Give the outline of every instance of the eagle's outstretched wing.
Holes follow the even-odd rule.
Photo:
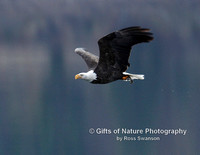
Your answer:
[[[87,65],[89,70],[94,69],[95,69],[98,63],[99,59],[99,57],[87,51],[83,48],[77,48],[76,47],[75,52],[81,56],[85,61]]]
[[[99,63],[98,64],[95,70],[96,73],[105,74],[105,73],[109,74],[111,74],[107,72],[111,71],[110,72],[114,70],[117,71],[122,72],[126,71],[126,70],[129,65],[129,64],[128,60],[130,55],[131,49],[132,46],[139,43],[146,42],[153,40],[152,33],[149,32],[149,29],[138,27],[131,27],[123,29],[120,30],[109,34],[99,40],[98,42],[100,53]]]

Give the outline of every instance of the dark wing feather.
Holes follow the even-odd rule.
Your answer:
[[[129,65],[129,64],[128,60],[130,55],[131,49],[132,46],[139,43],[146,42],[153,40],[152,33],[149,32],[149,29],[137,27],[131,27],[123,29],[122,29],[116,32],[111,33],[100,39],[98,42],[100,53],[99,63],[98,64],[95,70],[95,72],[100,72],[105,74],[106,72],[111,71],[114,69],[120,71],[118,72],[122,72],[126,71],[126,70]]]
[[[89,70],[94,69],[96,68],[99,60],[99,57],[87,51],[83,48],[77,48],[76,47],[75,52],[81,56],[83,58],[87,65]]]

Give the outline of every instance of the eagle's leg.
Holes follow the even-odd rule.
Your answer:
[[[132,84],[133,83],[133,79],[131,77],[130,79],[130,83]]]

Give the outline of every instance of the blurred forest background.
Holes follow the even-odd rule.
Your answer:
[[[7,0],[0,0],[0,155],[7,155],[92,155],[116,155],[137,154],[167,155],[171,154],[194,155],[199,154],[200,108],[199,102],[200,82],[200,4],[198,0],[105,0],[19,0],[15,1]],[[139,26],[150,28],[155,38],[150,44],[142,44],[135,46],[130,59],[131,66],[127,72],[145,74],[145,80],[131,84],[121,81],[114,82],[106,85],[93,85],[81,80],[74,81],[74,74],[87,70],[85,63],[73,50],[77,47],[85,47],[89,51],[98,55],[97,40],[110,32],[130,26]],[[92,135],[88,133],[89,128],[104,128],[130,128],[139,129],[147,127],[154,128],[174,129],[178,128],[187,129],[187,136],[160,136],[162,141],[124,142],[115,141],[115,135]]]

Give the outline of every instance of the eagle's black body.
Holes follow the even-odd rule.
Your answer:
[[[91,83],[99,84],[103,84],[111,82],[117,80],[122,79],[123,75],[123,71],[124,73],[130,65],[128,61],[130,54],[132,46],[139,43],[146,42],[153,40],[152,33],[149,32],[149,29],[146,29],[138,27],[129,27],[107,35],[99,40],[98,42],[100,53],[99,61],[97,66],[94,70],[94,71],[97,75],[97,79],[92,81]]]

